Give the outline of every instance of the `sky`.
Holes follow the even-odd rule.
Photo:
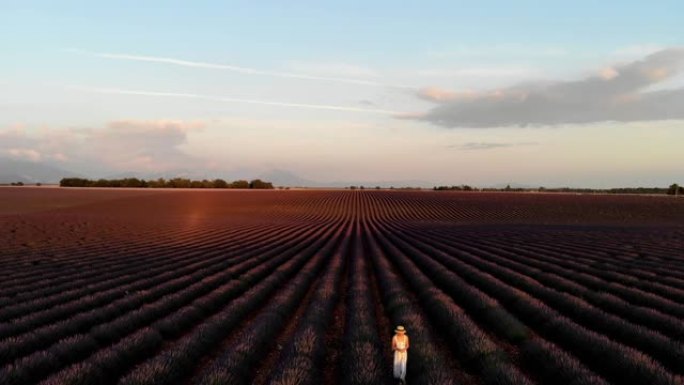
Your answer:
[[[677,1],[467,1],[114,1],[0,1],[0,158],[42,163],[92,177],[131,173],[179,172],[183,170],[234,179],[282,169],[313,181],[424,181],[436,184],[466,184],[482,186],[510,183],[534,186],[611,187],[662,186],[684,182],[684,29],[684,3]]]

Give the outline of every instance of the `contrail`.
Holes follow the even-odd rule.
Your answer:
[[[68,52],[78,53],[103,58],[110,59],[167,64],[188,67],[231,71],[249,75],[259,75],[286,78],[345,83],[377,87],[383,87],[409,89],[415,88],[405,85],[394,85],[370,80],[334,77],[326,77],[296,73],[269,71],[252,68],[222,64],[197,61],[191,61],[173,58],[142,55],[91,52],[74,49],[67,49]]]
[[[80,91],[108,94],[145,96],[161,97],[188,98],[219,102],[251,104],[272,106],[327,110],[367,113],[383,114],[390,115],[399,115],[397,111],[351,107],[332,105],[310,104],[294,103],[235,98],[212,96],[188,93],[157,92],[155,91],[130,90],[111,88],[99,88],[76,86],[68,86],[67,88]]]

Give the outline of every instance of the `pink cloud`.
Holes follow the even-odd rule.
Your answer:
[[[31,130],[14,127],[0,131],[0,155],[29,161],[59,162],[65,167],[73,166],[78,168],[86,164],[89,168],[115,171],[164,171],[181,168],[201,167],[205,163],[201,159],[186,153],[182,148],[187,142],[189,133],[201,130],[206,126],[205,121],[155,120],[119,120],[108,123],[105,127],[97,128],[48,129],[42,128]]]
[[[10,149],[5,149],[5,153],[11,157],[17,159],[22,160],[26,160],[34,162],[39,162],[42,158],[41,153],[34,149],[28,148],[8,148]]]

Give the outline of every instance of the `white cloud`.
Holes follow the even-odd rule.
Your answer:
[[[635,121],[684,119],[684,88],[651,91],[649,87],[671,78],[684,70],[684,48],[676,47],[657,52],[637,61],[613,66],[602,71],[597,75],[574,81],[560,81],[532,84],[526,84],[485,92],[457,93],[436,89],[420,90],[415,96],[438,103],[438,105],[417,118],[445,127],[488,127],[585,123],[605,121]]]
[[[198,130],[206,125],[201,121],[151,120],[144,121],[136,120],[121,120],[111,122],[104,129],[92,130],[89,136],[85,138],[84,144],[91,156],[98,157],[108,165],[114,167],[125,170],[135,170],[158,171],[165,169],[182,168],[200,165],[200,160],[187,154],[181,148],[187,141],[187,133]]]
[[[512,77],[528,77],[536,75],[540,72],[530,68],[499,68],[493,67],[489,68],[485,67],[471,67],[473,68],[447,69],[423,69],[416,72],[418,76],[425,77],[437,77],[460,78],[466,77],[470,78],[477,77],[486,78],[497,77],[501,78]]]
[[[656,44],[637,44],[618,48],[611,53],[618,56],[641,57],[646,56],[661,50],[666,49],[664,46]]]

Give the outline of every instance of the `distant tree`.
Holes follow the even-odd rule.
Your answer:
[[[249,184],[249,188],[254,189],[272,189],[274,188],[272,183],[263,181],[260,179],[254,179],[256,180],[252,180]]]
[[[62,178],[60,181],[60,186],[65,187],[88,187],[89,182],[87,179],[81,178]]]
[[[676,195],[674,196],[680,195],[684,195],[684,187],[678,185],[677,183],[673,184],[668,188],[667,193],[669,195]]]
[[[60,186],[67,187],[115,187],[144,188],[148,187],[155,188],[235,188],[274,189],[273,183],[257,179],[251,181],[239,180],[229,183],[222,179],[209,180],[205,179],[199,180],[194,180],[177,177],[167,181],[163,178],[147,181],[143,179],[134,178],[112,179],[104,179],[92,180],[81,178],[63,178],[60,182]],[[23,185],[23,183],[19,184],[13,182],[12,185]]]
[[[121,179],[112,179],[108,181],[108,186],[106,187],[123,187],[123,180]]]
[[[468,185],[453,185],[451,186],[435,186],[434,185],[433,190],[438,191],[472,191],[476,190],[476,189]]]
[[[228,188],[228,184],[225,180],[218,178],[219,179],[215,179],[212,183],[212,187],[215,188],[220,188],[225,189],[223,188]]]
[[[144,181],[137,178],[126,178],[122,180],[121,179],[120,186],[122,187],[137,188],[142,187],[146,187],[146,183],[144,183]]]
[[[357,186],[353,185],[349,187],[351,190],[356,190],[357,188]]]
[[[167,187],[178,188],[190,188],[191,186],[191,181],[190,179],[177,177],[178,178],[173,178],[167,182]]]
[[[98,180],[91,182],[90,185],[94,187],[109,187],[110,184],[108,180],[104,179],[98,179]]]
[[[163,178],[159,178],[156,180],[151,180],[147,182],[148,186],[148,187],[157,188],[161,188],[166,187],[166,180]]]
[[[231,188],[245,189],[250,188],[250,185],[248,181],[244,180],[236,180],[231,183]]]

